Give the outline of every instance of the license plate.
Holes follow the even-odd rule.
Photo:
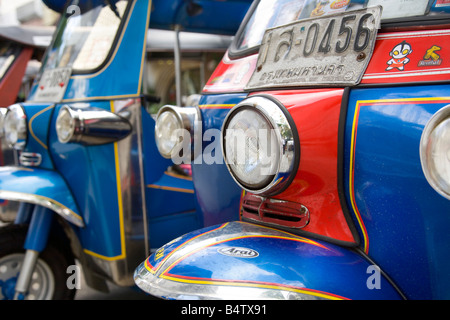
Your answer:
[[[381,6],[334,14],[318,18],[312,18],[299,21],[266,30],[260,48],[256,67],[246,87],[247,90],[281,87],[320,85],[337,86],[353,86],[360,82],[373,52],[377,32],[380,25]]]
[[[59,102],[63,99],[71,74],[71,68],[65,67],[62,68],[48,69],[44,71],[39,82],[33,101],[44,102]]]

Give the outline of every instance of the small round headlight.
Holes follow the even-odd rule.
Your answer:
[[[63,106],[58,114],[56,122],[56,130],[59,142],[65,143],[69,142],[72,138],[74,134],[75,130],[75,119],[71,112],[72,112],[70,108]]]
[[[299,158],[295,156],[299,151],[298,136],[294,126],[290,122],[279,104],[269,98],[256,96],[247,99],[235,106],[226,117],[222,130],[222,150],[226,164],[235,181],[244,189],[253,193],[267,195],[273,195],[282,191],[289,185],[296,172]]]
[[[430,185],[440,194],[450,200],[450,105],[447,105],[434,114],[425,126],[420,143],[420,156],[422,168],[425,176]]]
[[[243,108],[232,117],[227,125],[224,143],[224,148],[227,162],[234,174],[236,179],[243,183],[248,188],[253,190],[261,188],[267,185],[276,173],[280,150],[277,147],[278,143],[276,134],[270,123],[261,113],[254,109],[247,108]]]
[[[169,159],[170,158],[175,162],[181,161],[184,162],[188,162],[192,159],[196,152],[193,152],[194,142],[198,135],[200,119],[198,109],[194,107],[181,107],[165,105],[159,111],[156,117],[155,132],[155,139],[158,150],[162,156]],[[190,149],[184,150],[186,154],[181,156],[177,154],[183,146]]]
[[[155,127],[155,136],[158,149],[162,156],[166,158],[171,158],[172,154],[179,140],[177,135],[173,134],[178,130],[182,129],[182,123],[175,113],[170,111],[162,112],[158,117]]]
[[[5,139],[8,145],[13,148],[17,150],[24,150],[27,140],[27,121],[26,116],[22,107],[18,104],[13,105],[8,107],[4,120],[4,129]]]

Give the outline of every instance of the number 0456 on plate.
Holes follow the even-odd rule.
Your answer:
[[[259,51],[258,61],[254,72],[246,88],[247,90],[268,88],[318,85],[351,86],[359,83],[370,60],[374,47],[378,29],[380,25],[381,5],[322,17],[302,20],[266,30]]]

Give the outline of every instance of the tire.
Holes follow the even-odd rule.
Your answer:
[[[31,281],[29,291],[25,299],[30,300],[70,300],[74,298],[75,290],[70,290],[66,284],[68,276],[66,272],[68,266],[75,265],[75,261],[68,248],[62,244],[65,242],[50,235],[47,246],[44,251],[40,253],[36,265]],[[14,292],[14,288],[23,259],[25,252],[23,248],[25,241],[28,228],[28,225],[13,225],[4,226],[0,228],[0,300],[5,299],[12,299]]]

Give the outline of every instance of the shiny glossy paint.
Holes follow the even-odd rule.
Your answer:
[[[206,163],[202,151],[202,155],[193,160],[192,168],[194,185],[198,201],[202,214],[205,225],[212,225],[238,218],[239,207],[241,191],[232,178],[229,173],[224,162],[220,145],[220,135],[212,136],[203,135],[203,151],[207,149],[214,150],[214,157],[217,161],[210,163]],[[212,132],[220,133],[223,121],[230,108],[247,96],[241,92],[240,94],[216,95],[206,95],[202,96],[199,105],[204,133],[208,129],[216,130]]]
[[[84,221],[83,216],[77,204],[74,200],[71,190],[62,176],[55,171],[37,168],[13,167],[6,166],[0,168],[0,196],[6,199],[20,201],[27,198],[27,202],[41,205],[45,204],[45,206],[56,211],[66,219],[78,226],[84,226]]]
[[[367,84],[380,83],[410,83],[428,81],[445,81],[449,79],[450,73],[450,63],[447,57],[450,55],[450,49],[448,45],[448,39],[450,34],[450,30],[421,30],[423,31],[383,33],[378,35],[376,45],[373,55],[361,83]],[[404,41],[411,45],[412,52],[407,56],[410,61],[404,65],[403,71],[396,68],[387,71],[387,61],[391,60],[390,52],[394,47]]]
[[[450,104],[450,85],[426,85],[392,88],[354,89],[350,95],[348,116],[346,124],[345,159],[346,194],[353,211],[355,223],[361,235],[361,248],[380,265],[396,282],[408,297],[414,299],[446,299],[450,297],[447,289],[450,279],[447,271],[450,263],[448,245],[450,238],[444,227],[450,223],[449,202],[433,190],[425,179],[421,167],[419,155],[419,143],[423,128],[430,117],[443,106]]]
[[[100,272],[103,278],[122,286],[133,286],[132,273],[136,265],[151,252],[177,236],[202,227],[204,222],[199,213],[193,188],[193,183],[190,177],[169,172],[172,162],[162,157],[157,150],[154,137],[155,121],[147,111],[141,93],[147,34],[150,16],[151,1],[130,1],[129,13],[119,31],[117,43],[105,65],[91,74],[75,74],[71,76],[63,101],[45,103],[33,103],[34,91],[23,105],[27,117],[28,135],[24,152],[39,153],[42,157],[42,163],[35,167],[5,167],[0,170],[0,197],[11,200],[27,202],[56,211],[62,218],[64,230],[73,242],[74,254],[79,257],[90,279]],[[93,108],[117,114],[130,122],[132,129],[130,134],[119,141],[97,145],[87,145],[75,142],[61,143],[57,138],[56,125],[57,114],[64,105],[78,109]],[[27,244],[27,248],[41,247],[45,236],[38,230],[38,224],[32,224],[29,230],[30,240]],[[34,216],[31,211],[20,215],[16,223],[28,223]]]
[[[320,299],[344,300],[351,299],[378,299],[382,298],[397,299],[401,298],[385,277],[380,277],[380,290],[370,290],[366,284],[370,264],[355,252],[322,241],[301,237],[274,229],[241,222],[232,222],[203,229],[184,236],[160,248],[157,253],[148,258],[139,268],[147,270],[142,273],[157,289],[160,283],[170,283],[176,290],[169,292],[167,298],[172,298],[179,292],[188,291],[197,284],[204,287],[203,292],[212,292],[216,295],[236,299],[258,298],[259,291],[268,293],[265,297],[275,296],[277,291],[287,292],[286,298],[299,296]],[[253,250],[251,256],[223,254],[232,249],[244,251]],[[253,296],[245,296],[246,289],[256,289]]]
[[[55,104],[23,104],[23,107],[27,116],[27,120],[28,130],[31,137],[28,139],[26,149],[35,153],[39,153],[42,158],[41,168],[54,169],[53,161],[49,152],[49,145],[48,147],[49,135],[48,126],[53,115]]]
[[[301,202],[311,211],[311,223],[300,232],[299,237],[324,246],[320,247],[304,242],[291,251],[290,242],[270,239],[268,229],[260,229],[261,239],[248,234],[248,229],[239,236],[227,236],[226,226],[220,225],[217,230],[206,229],[192,233],[165,246],[137,269],[135,276],[145,267],[150,282],[162,281],[154,284],[155,290],[173,297],[166,289],[174,286],[182,292],[189,292],[188,284],[204,285],[205,291],[197,293],[200,297],[209,295],[212,287],[231,286],[239,294],[239,287],[252,286],[287,286],[302,287],[289,281],[305,281],[303,289],[318,290],[329,298],[334,295],[352,299],[369,299],[357,289],[365,280],[358,276],[358,263],[377,264],[394,282],[405,299],[449,299],[449,244],[450,240],[446,228],[449,224],[450,203],[430,187],[422,172],[419,155],[419,142],[425,124],[437,110],[450,103],[450,87],[448,83],[448,30],[418,30],[405,32],[380,33],[377,38],[375,51],[360,86],[346,89],[337,88],[319,89],[298,88],[247,93],[244,88],[255,67],[257,54],[231,60],[227,54],[206,85],[202,99],[207,111],[202,109],[203,129],[220,128],[225,115],[224,111],[248,96],[262,93],[274,97],[288,109],[298,129],[301,147],[299,171],[291,186],[274,198]],[[200,203],[207,203],[205,213],[219,215],[221,210],[239,207],[239,196],[243,192],[228,185],[225,169],[196,164],[193,168],[195,189]],[[258,259],[267,253],[264,267],[255,259],[226,258],[216,250],[225,244],[256,250],[259,254]],[[409,62],[402,68],[388,69],[389,51],[404,40],[413,48]],[[350,256],[355,258],[347,276],[324,247],[343,257]],[[299,272],[293,277],[287,272],[264,269],[275,268],[286,264]],[[378,290],[376,299],[400,298],[395,292],[392,296]],[[309,284],[319,275],[328,282],[322,286]],[[324,260],[317,261],[310,253],[321,251]],[[222,183],[231,191],[219,193],[220,188],[212,186]],[[259,278],[261,267],[271,275],[267,279]],[[192,239],[206,237],[203,247]],[[178,250],[177,260],[171,260],[170,255]],[[216,234],[223,236],[223,240],[213,240]],[[264,251],[270,247],[274,252]]]
[[[269,95],[285,106],[292,118],[298,131],[300,143],[300,163],[294,180],[286,190],[273,197],[276,198],[299,203],[307,207],[310,213],[310,223],[305,227],[300,232],[312,233],[316,236],[328,238],[328,240],[354,245],[358,243],[358,237],[352,232],[353,226],[348,224],[349,217],[344,213],[345,203],[341,203],[339,192],[340,182],[338,178],[339,126],[343,89],[313,89],[309,90],[295,90],[259,92],[252,93],[252,95],[257,94]]]
[[[123,181],[117,180],[118,171],[116,167],[119,163],[117,146],[117,142],[93,147],[81,145],[77,143],[62,143],[58,141],[55,130],[51,130],[49,142],[55,168],[69,184],[75,200],[83,214],[87,228],[78,230],[81,242],[85,251],[90,254],[108,259],[117,259],[124,256],[123,233],[123,214],[121,210],[121,201],[118,192],[121,188]],[[109,101],[91,102],[90,106],[111,111],[111,105]],[[56,114],[47,127],[55,128]],[[59,110],[61,105],[56,105],[55,115]],[[100,214],[107,211],[108,215]]]
[[[238,216],[237,211],[207,219],[200,215],[191,176],[175,173],[172,162],[162,157],[157,150],[154,137],[155,120],[146,110],[146,101],[142,94],[147,38],[147,32],[150,38],[155,25],[165,29],[172,29],[174,23],[182,23],[185,31],[215,32],[210,29],[213,22],[217,24],[216,32],[234,34],[251,0],[227,2],[202,1],[203,10],[201,16],[188,14],[185,1],[180,1],[175,9],[168,1],[140,1],[130,1],[113,46],[104,64],[89,73],[71,75],[62,100],[38,103],[36,97],[38,86],[36,81],[28,100],[23,105],[27,119],[28,135],[24,153],[41,155],[42,162],[32,167],[5,167],[0,170],[0,197],[32,204],[21,205],[21,213],[17,215],[16,223],[30,223],[26,247],[36,257],[36,250],[43,250],[49,233],[55,230],[49,228],[55,216],[61,224],[55,224],[66,241],[70,239],[72,252],[81,262],[89,285],[101,290],[107,285],[103,281],[108,280],[120,286],[133,286],[132,273],[136,265],[156,249],[177,236],[202,227],[207,223],[235,220]],[[92,145],[73,142],[63,143],[57,138],[56,123],[58,113],[64,105],[79,110],[101,110],[129,122],[132,131],[129,135],[111,143]],[[34,265],[24,262],[22,279],[30,278]],[[45,1],[65,15],[66,6],[61,6],[61,1]],[[102,1],[86,1],[88,5],[107,5]],[[150,14],[153,8],[156,22],[151,25]],[[17,278],[6,279],[13,289]],[[235,12],[234,19],[228,18],[225,12]],[[222,22],[211,12],[221,12]],[[82,8],[86,3],[81,1],[73,4]],[[56,211],[62,218],[50,214],[51,210]],[[104,134],[110,128],[101,128]],[[208,24],[204,25],[206,15]],[[19,283],[26,283],[19,278]]]

